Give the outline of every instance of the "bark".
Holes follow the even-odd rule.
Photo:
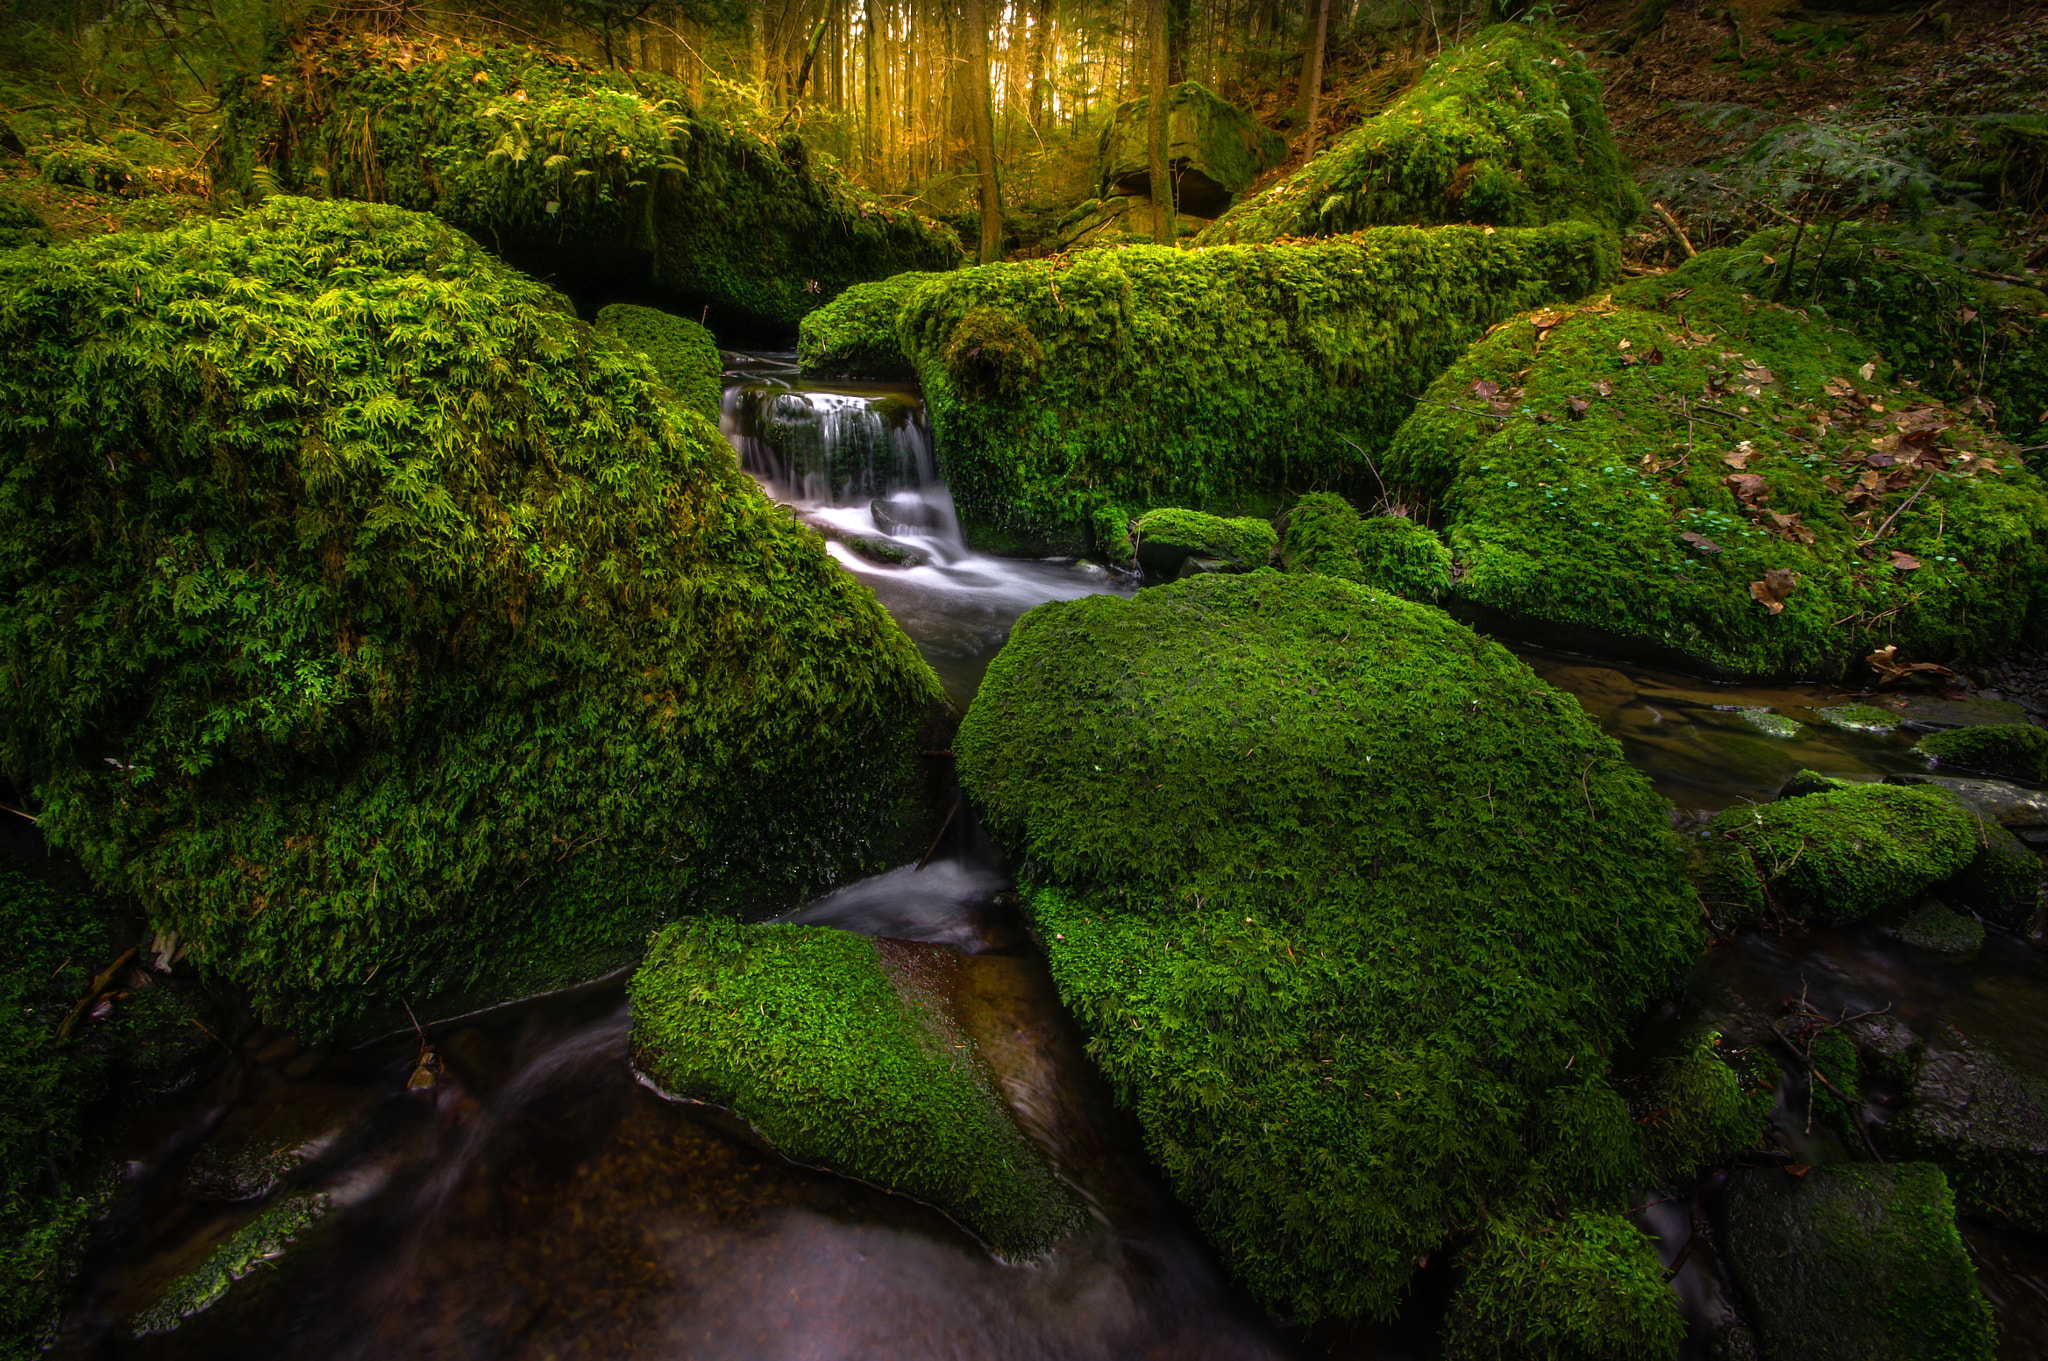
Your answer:
[[[1297,108],[1305,127],[1302,160],[1306,162],[1313,157],[1316,143],[1316,124],[1322,79],[1325,39],[1327,31],[1329,0],[1309,0],[1312,6],[1307,49],[1304,59],[1299,98]]]
[[[1154,237],[1158,244],[1169,245],[1174,243],[1173,191],[1167,154],[1169,80],[1168,0],[1150,0],[1148,30],[1150,53],[1147,110],[1148,175],[1153,203]]]
[[[994,132],[991,101],[988,21],[983,0],[964,0],[962,19],[967,61],[966,107],[971,124],[980,200],[979,262],[987,265],[999,258],[1002,227],[1002,214],[996,175]]]

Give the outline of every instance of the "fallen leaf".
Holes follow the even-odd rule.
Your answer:
[[[1725,477],[1723,481],[1744,505],[1752,507],[1758,506],[1768,493],[1766,480],[1760,475],[1751,473],[1734,473]]]
[[[1959,309],[1959,319],[1961,323],[1966,324],[1976,319],[1978,315],[1976,311],[1967,307]]]
[[[1897,645],[1889,645],[1866,656],[1866,662],[1879,673],[1883,680],[1897,680],[1916,673],[1928,673],[1953,676],[1955,672],[1938,664],[1923,662],[1902,662],[1897,659]]]
[[[1789,596],[1796,583],[1796,576],[1787,569],[1768,569],[1763,580],[1750,583],[1749,589],[1754,599],[1765,605],[1772,615],[1782,612],[1784,600]]]
[[[1681,540],[1704,554],[1714,554],[1722,551],[1721,546],[1705,536],[1694,532],[1688,531],[1680,534]]]
[[[1745,440],[1738,445],[1735,450],[1723,455],[1723,461],[1729,466],[1738,470],[1745,469],[1747,461],[1755,454],[1752,442]]]
[[[1824,389],[1830,396],[1841,397],[1853,395],[1855,390],[1845,379],[1831,377],[1824,382]]]
[[[1867,362],[1860,367],[1858,371],[1860,375],[1865,381],[1869,381],[1873,380],[1875,371],[1875,366],[1874,362]]]
[[[1910,571],[1917,570],[1921,565],[1918,559],[1901,551],[1893,550],[1890,555],[1891,566],[1900,571]]]
[[[1565,314],[1557,312],[1547,312],[1535,315],[1531,319],[1532,324],[1540,330],[1547,330],[1555,327],[1565,319]]]
[[[1766,368],[1746,360],[1744,378],[1747,382],[1760,385],[1767,385],[1775,383],[1775,376]]]
[[[1789,1175],[1795,1178],[1804,1178],[1811,1170],[1811,1165],[1797,1164],[1784,1164],[1784,1171]]]
[[[1655,365],[1661,365],[1664,359],[1661,349],[1653,346],[1645,357],[1648,363]]]
[[[1593,386],[1596,393],[1603,397],[1612,396],[1612,384],[1604,379],[1596,381]]]
[[[1499,385],[1491,380],[1475,379],[1467,391],[1486,400],[1494,399],[1499,394]]]
[[[1624,338],[1618,342],[1617,348],[1624,351],[1629,350],[1632,344],[1630,340]]]
[[[1569,398],[1566,404],[1568,414],[1573,420],[1583,419],[1590,405],[1586,400],[1579,398]]]

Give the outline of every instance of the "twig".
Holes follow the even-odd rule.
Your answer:
[[[110,984],[120,969],[126,965],[137,954],[137,947],[131,946],[126,950],[105,970],[92,980],[84,995],[57,1029],[53,1037],[53,1042],[63,1040],[92,1003]]]
[[[1660,202],[1653,202],[1651,208],[1661,218],[1683,250],[1687,258],[1694,258],[1698,253],[1671,212]]]
[[[957,795],[923,856],[919,861],[913,872],[920,872],[928,864],[958,811],[960,806],[961,798]]]
[[[1870,539],[1862,541],[1859,547],[1875,543],[1882,538],[1899,516],[1917,500],[1920,495],[1932,481],[1938,470],[1931,470],[1920,485],[1892,514]]]

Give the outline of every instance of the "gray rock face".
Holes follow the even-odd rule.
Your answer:
[[[1881,1144],[1903,1155],[1928,1159],[1944,1165],[1963,1204],[1992,1218],[2037,1232],[2048,1232],[2048,1084],[2024,1072],[1984,1046],[1945,1026],[1930,1039],[1907,1088],[1911,1104],[1899,1117],[1878,1131]]]
[[[1197,82],[1187,81],[1170,88],[1167,115],[1168,165],[1174,180],[1176,201],[1182,211],[1201,217],[1216,217],[1264,171],[1286,158],[1285,139],[1255,123],[1250,117]],[[1098,180],[1105,198],[1115,192],[1150,196],[1150,168],[1145,139],[1148,115],[1148,101],[1140,99],[1121,105],[1103,133],[1098,152]]]
[[[2029,790],[2001,781],[1914,775],[1893,775],[1885,778],[1887,783],[1932,785],[1949,790],[1965,799],[2007,828],[2048,828],[2048,791]]]
[[[1940,1169],[1927,1164],[1859,1165],[1814,1168],[1801,1179],[1776,1168],[1736,1172],[1727,1187],[1721,1245],[1747,1303],[1763,1357],[1770,1361],[1970,1361],[1991,1356],[1992,1322],[1954,1223],[1952,1199]]]

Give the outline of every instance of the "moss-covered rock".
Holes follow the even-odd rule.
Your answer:
[[[1649,1185],[1678,1186],[1697,1172],[1755,1147],[1764,1133],[1774,1094],[1777,1067],[1765,1060],[1760,1074],[1754,1052],[1746,1069],[1739,1069],[1722,1055],[1720,1035],[1708,1033],[1656,1065],[1631,1111],[1642,1134]]]
[[[138,1338],[175,1331],[189,1320],[221,1303],[240,1282],[260,1268],[275,1269],[276,1259],[326,1216],[330,1208],[330,1198],[321,1192],[291,1196],[267,1208],[218,1247],[197,1268],[177,1280],[163,1297],[129,1321],[129,1330]]]
[[[1936,789],[1970,819],[1974,850],[1971,861],[1932,891],[1942,899],[1974,911],[1989,921],[2013,930],[2026,930],[2037,908],[2044,871],[2043,860],[1989,812],[1958,791],[1940,786],[1925,786]]]
[[[1616,231],[1641,211],[1642,199],[1615,148],[1602,107],[1600,80],[1576,50],[1528,25],[1502,23],[1446,53],[1384,110],[1352,130],[1309,164],[1232,209],[1197,238],[1205,245],[1341,233],[1384,224],[1474,222],[1524,228],[1573,218]]]
[[[1991,775],[2039,783],[2048,781],[2048,731],[2028,725],[2015,724],[1951,729],[1926,735],[1916,743],[1916,749],[1939,763]]]
[[[932,276],[926,273],[907,272],[882,281],[852,285],[827,304],[807,314],[799,325],[798,359],[804,373],[876,379],[910,378],[915,370],[898,339],[897,321],[909,292]]]
[[[1774,910],[1817,923],[1850,922],[1915,896],[1971,865],[1978,850],[1976,820],[1935,789],[1862,783],[1758,806],[1738,806],[1716,815],[1707,829],[1715,851],[1701,887],[1708,900],[1740,920]]]
[[[918,951],[934,948],[886,943],[828,928],[702,922],[673,924],[657,941],[631,983],[635,1064],[668,1095],[713,1104],[737,1115],[789,1159],[842,1172],[942,1209],[1005,1257],[1025,1257],[1040,1252],[1079,1224],[1079,1208],[991,1090],[941,996],[919,979]]]
[[[853,283],[958,264],[958,239],[949,229],[866,198],[791,135],[774,144],[693,111],[681,83],[649,72],[598,71],[569,58],[524,47],[461,47],[427,57],[414,46],[367,36],[333,43],[232,83],[226,93],[217,179],[255,197],[266,188],[365,199],[435,213],[536,272],[603,285],[634,284],[690,310],[709,303],[727,325],[785,329]]]
[[[1897,929],[1898,938],[1905,943],[1930,952],[1948,954],[1969,954],[1981,947],[1985,934],[1984,924],[1974,918],[1963,916],[1937,900],[1929,899],[1916,906]]]
[[[1787,309],[1760,303],[1679,270],[1580,308],[1535,314],[1498,329],[1437,381],[1378,465],[1409,499],[1438,506],[1462,569],[1452,599],[1485,618],[1732,676],[1842,675],[1873,649],[1875,628],[1906,657],[1953,661],[2000,654],[2048,621],[2048,490],[1999,437],[1964,413],[1881,382],[1874,353],[1861,340]]]
[[[1196,81],[1184,81],[1168,90],[1166,125],[1166,159],[1178,210],[1205,218],[1217,217],[1264,172],[1286,160],[1286,140]],[[1103,129],[1097,149],[1096,176],[1099,191],[1105,199],[1118,195],[1151,195],[1148,146],[1149,97],[1121,103]]]
[[[1222,517],[1171,507],[1149,511],[1135,522],[1136,558],[1147,570],[1166,577],[1175,574],[1189,556],[1223,560],[1234,570],[1249,570],[1267,566],[1279,539],[1270,521],[1254,517]]]
[[[1869,733],[1887,733],[1899,729],[1902,721],[1895,712],[1873,705],[1852,703],[1847,705],[1833,706],[1815,710],[1816,716],[1831,726],[1847,731]]]
[[[716,902],[794,896],[877,862],[913,797],[917,729],[941,691],[881,606],[758,492],[711,423],[670,403],[643,361],[553,308],[547,294],[435,219],[377,206],[278,198],[249,215],[161,234],[102,237],[46,253],[0,256],[0,652],[0,762],[41,814],[41,828],[103,883],[131,891],[206,974],[247,987],[262,1013],[322,1029],[393,988],[418,1001],[470,985],[503,996],[634,958],[651,923]]]
[[[1367,458],[1385,445],[1423,387],[1492,323],[1538,301],[1580,296],[1613,270],[1608,239],[1581,223],[1525,231],[1388,228],[1326,242],[1192,252],[1153,247],[1087,251],[1063,260],[993,265],[942,276],[911,292],[899,321],[900,338],[916,364],[949,481],[970,545],[1086,551],[1096,511],[1138,512],[1161,504],[1213,509],[1313,481],[1342,490],[1368,479]]]
[[[1766,1356],[1811,1358],[1821,1361],[1989,1361],[1994,1335],[1990,1308],[1976,1288],[1973,1267],[1954,1224],[1955,1203],[1940,1170],[1929,1164],[1818,1166],[1799,1178],[1775,1168],[1738,1171],[1729,1183],[1721,1245],[1747,1301]]]
[[[1581,1211],[1561,1217],[1493,1217],[1461,1258],[1462,1277],[1450,1303],[1441,1345],[1445,1361],[1519,1361],[1536,1357],[1565,1361],[1669,1361],[1686,1335],[1686,1326],[1657,1256],[1645,1235],[1617,1213]]]
[[[669,392],[687,409],[715,422],[720,414],[723,362],[714,337],[701,323],[652,308],[628,304],[610,304],[599,312],[593,323],[599,334],[610,336],[646,357]]]
[[[1304,496],[1288,511],[1280,561],[1286,571],[1314,573],[1367,584],[1411,600],[1434,604],[1451,588],[1453,558],[1437,534],[1404,515],[1361,517],[1348,501],[1334,494],[1318,492]]]
[[[1660,801],[1575,702],[1439,611],[1328,577],[1256,571],[1042,606],[1023,616],[990,669],[955,741],[960,777],[996,832],[1021,853],[1028,902],[1060,993],[1173,1187],[1236,1274],[1259,1296],[1299,1317],[1391,1314],[1416,1265],[1527,1175],[1550,1091],[1595,1079],[1631,1015],[1685,972],[1701,937]]]
[[[1943,1166],[1957,1195],[1970,1210],[1997,1223],[2048,1234],[2048,1082],[1980,1042],[1973,1041],[1949,1026],[1938,1029],[1918,1054],[1907,1056],[1912,1065],[1905,1111],[1873,1131],[1889,1155],[1928,1159]]]

